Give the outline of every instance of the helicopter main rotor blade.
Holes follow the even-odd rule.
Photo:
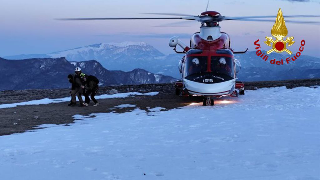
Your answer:
[[[197,16],[195,15],[186,14],[172,13],[140,13],[143,14],[158,15],[164,15],[179,16],[188,16],[192,17],[193,16]]]
[[[263,22],[274,22],[274,20],[264,19],[265,18],[275,18],[278,16],[250,16],[236,17],[220,16],[220,15],[216,17],[212,16],[196,16],[184,14],[161,13],[160,13],[143,13],[145,14],[149,14],[166,15],[181,16],[179,17],[156,17],[134,18],[130,17],[124,18],[66,18],[58,19],[56,20],[79,21],[90,21],[111,20],[191,20],[200,22],[204,23],[213,22],[218,22],[226,20],[250,21]],[[320,15],[291,15],[287,16],[283,16],[286,18],[311,18],[320,17]],[[286,22],[291,23],[312,24],[320,24],[319,22],[313,21],[302,21],[290,20],[286,20]]]
[[[172,20],[176,19],[181,20],[185,19],[186,20],[196,20],[194,19],[189,19],[191,18],[186,19],[181,17],[171,17],[167,18],[68,18],[56,19],[59,20],[76,20],[85,21],[89,20],[87,21],[94,20],[149,20],[162,19],[169,20],[167,19],[171,20],[172,18]]]
[[[226,17],[225,15],[224,20],[232,20],[247,19],[263,18],[275,18],[278,16],[251,16],[235,17]],[[292,15],[284,16],[286,15],[282,16],[285,18],[311,18],[320,17],[320,15]]]
[[[303,21],[289,20],[285,20],[286,23],[291,23],[306,24],[312,24],[317,25],[319,24],[320,26],[320,22],[312,21]],[[229,19],[232,20],[243,21],[247,21],[262,22],[275,22],[275,20],[258,19]]]
[[[153,27],[189,27],[193,24],[190,23],[199,23],[196,21],[179,21],[177,22],[169,23],[161,25],[155,26]]]

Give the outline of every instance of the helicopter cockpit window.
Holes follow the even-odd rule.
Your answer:
[[[205,56],[200,56],[196,57],[192,56],[190,56],[186,58],[185,75],[186,76],[188,76],[194,74],[203,73],[207,71],[207,57]]]
[[[213,57],[211,57],[211,69],[214,74],[225,76],[228,76],[232,78],[234,77],[234,72],[233,59],[231,57],[215,56]]]

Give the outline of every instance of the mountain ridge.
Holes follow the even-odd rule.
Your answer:
[[[181,78],[180,74],[177,67],[184,54],[173,54],[165,55],[147,43],[139,42],[125,42],[121,43],[103,43],[95,44],[64,51],[43,55],[45,57],[52,57],[56,58],[61,57],[65,57],[70,61],[85,61],[94,59],[101,63],[103,67],[109,70],[116,70],[131,71],[137,68],[144,69],[155,74],[161,74],[171,76],[175,78]],[[286,64],[281,66],[273,65],[257,56],[255,51],[249,51],[244,54],[235,54],[235,58],[239,59],[242,65],[242,67],[237,77],[243,81],[255,81],[278,80],[297,79],[316,78],[320,78],[320,60],[319,58],[306,55],[301,55],[295,62],[291,61],[289,65]],[[284,59],[292,56],[287,56],[283,54],[274,53],[269,56],[269,60],[275,58],[278,60]],[[40,55],[22,55],[23,58],[32,56],[41,57],[41,53]]]
[[[33,89],[53,89],[66,88],[70,86],[70,84],[67,79],[67,75],[74,73],[75,67],[81,67],[83,72],[87,74],[93,75],[98,77],[102,86],[115,85],[131,85],[144,84],[167,83],[175,81],[175,79],[169,76],[154,74],[142,69],[135,69],[135,70],[126,72],[122,71],[111,71],[106,69],[98,62],[94,60],[79,62],[70,62],[65,59],[67,58],[38,58],[23,60],[19,60],[13,61],[0,58],[0,76],[4,79],[0,85],[0,90],[10,90]]]

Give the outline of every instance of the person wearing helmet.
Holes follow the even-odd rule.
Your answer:
[[[81,95],[83,94],[83,89],[84,87],[81,78],[81,68],[77,67],[75,70],[75,73],[73,77],[72,83],[71,98],[71,103],[67,105],[70,106],[75,106],[76,104],[76,95],[78,98],[80,103],[80,107],[85,106],[87,105],[84,103]]]

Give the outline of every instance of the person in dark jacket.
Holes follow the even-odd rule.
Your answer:
[[[73,82],[73,75],[71,74],[69,74],[68,77],[69,82],[72,84]]]
[[[68,80],[71,84],[71,85],[70,96],[73,88],[74,90],[73,83],[74,75],[73,74],[69,74],[68,76]],[[71,106],[76,105],[72,103],[72,99],[71,97],[70,104],[67,105],[69,106]]]
[[[91,98],[91,99],[94,103],[94,106],[97,106],[99,104],[97,100],[95,99],[95,95],[96,95],[99,88],[98,83],[99,85],[99,81],[95,76],[89,75],[90,76],[85,75],[84,77],[83,75],[83,80],[85,87],[85,94],[84,92],[85,98],[85,103],[87,104],[91,103],[90,102],[89,94]]]
[[[72,80],[70,77],[72,76],[68,75],[69,81],[70,82],[72,83],[71,94],[71,103],[67,105],[69,106],[75,106],[76,104],[76,96],[78,97],[80,104],[81,108],[82,106],[86,106],[86,104],[84,104],[82,97],[84,87],[82,83],[81,74],[81,68],[77,67],[75,70],[75,75],[74,73]]]

